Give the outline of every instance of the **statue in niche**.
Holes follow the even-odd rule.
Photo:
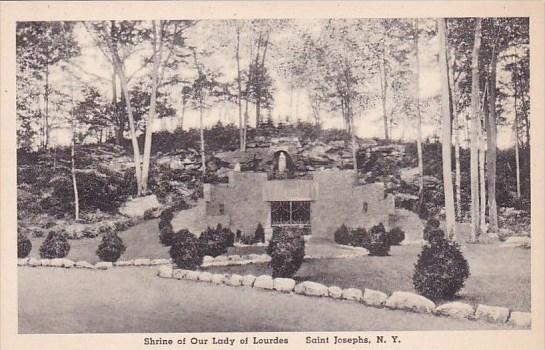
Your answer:
[[[286,161],[287,163],[286,157],[284,152],[282,152],[279,154],[278,163],[278,174],[281,175],[285,174],[286,170]]]

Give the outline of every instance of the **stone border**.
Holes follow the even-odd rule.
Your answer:
[[[145,258],[112,262],[106,262],[102,261],[92,264],[86,261],[79,261],[75,262],[72,260],[65,258],[43,259],[31,257],[33,258],[28,258],[18,259],[17,266],[42,267],[74,268],[94,269],[95,270],[106,270],[113,267],[124,267],[135,266],[140,267],[164,265],[168,265],[172,264],[171,259],[147,259]]]
[[[451,302],[436,306],[434,302],[420,295],[411,292],[395,291],[389,297],[385,292],[369,289],[347,288],[343,289],[337,286],[327,286],[320,283],[309,281],[298,283],[290,278],[273,278],[269,275],[260,275],[262,276],[212,273],[208,271],[198,271],[179,269],[174,269],[172,264],[160,266],[157,275],[162,278],[182,280],[198,281],[235,287],[248,287],[285,293],[291,293],[308,296],[346,300],[364,304],[370,307],[374,307],[392,309],[443,316],[461,319],[476,320],[499,324],[505,324],[519,328],[531,328],[531,313],[514,311],[504,307],[491,306],[479,304],[475,309],[472,305],[460,302]]]

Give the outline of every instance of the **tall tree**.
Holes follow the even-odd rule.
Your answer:
[[[447,46],[446,29],[446,23],[444,18],[438,19],[439,41],[439,60],[441,83],[441,87],[442,125],[442,153],[443,175],[443,182],[445,202],[446,226],[446,236],[453,239],[455,235],[455,224],[454,205],[451,162],[451,149],[452,145],[451,124],[451,104],[449,84],[448,71]]]
[[[417,126],[417,156],[418,160],[419,182],[418,181],[419,186],[418,197],[419,195],[418,210],[421,214],[423,204],[424,196],[424,184],[423,163],[422,140],[422,121],[420,105],[420,68],[419,45],[419,36],[418,19],[414,19],[414,33],[415,59],[415,80],[416,84],[415,99],[416,110]]]
[[[471,104],[471,125],[470,156],[471,184],[471,232],[470,241],[476,241],[480,235],[479,190],[479,161],[478,156],[479,148],[480,118],[479,93],[480,89],[479,84],[479,54],[481,43],[481,19],[476,17],[475,21],[474,38],[472,57],[472,71]]]

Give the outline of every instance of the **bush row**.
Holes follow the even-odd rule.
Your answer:
[[[360,228],[350,229],[344,224],[339,227],[334,234],[334,238],[336,243],[344,245],[348,245],[356,247],[362,247],[369,250],[370,255],[381,256],[385,256],[389,254],[390,245],[398,245],[405,239],[405,234],[403,230],[397,227],[387,232],[386,231],[383,224],[381,223],[374,226],[368,231],[364,228]]]

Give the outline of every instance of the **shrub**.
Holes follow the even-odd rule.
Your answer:
[[[169,252],[173,261],[179,268],[191,270],[195,270],[202,264],[204,255],[201,249],[201,242],[194,235],[187,230],[184,229],[175,233],[175,238]]]
[[[423,232],[423,239],[427,241],[429,240],[429,232],[439,228],[440,224],[439,220],[435,219],[436,218],[432,218],[427,221],[427,222]]]
[[[369,243],[367,247],[364,247],[369,250],[369,254],[373,256],[388,256],[390,248],[389,239],[384,227],[382,223],[379,224],[374,226],[369,230]]]
[[[351,236],[349,231],[347,227],[343,224],[335,231],[334,236],[334,241],[339,244],[346,245],[350,245],[351,243]]]
[[[254,242],[252,243],[260,243],[258,242],[264,243],[265,241],[265,232],[263,227],[261,223],[258,223],[258,225],[256,229],[254,237]]]
[[[464,285],[465,281],[470,275],[468,264],[462,253],[458,244],[443,238],[438,238],[425,245],[418,257],[413,276],[413,284],[416,291],[420,294],[434,300],[441,299],[451,299]],[[437,238],[440,235],[434,234]]]
[[[394,228],[390,230],[388,234],[389,242],[390,245],[400,245],[400,244],[405,238],[405,233],[402,229],[398,227],[394,227]]]
[[[240,230],[236,230],[235,239],[236,242],[240,242],[242,237],[242,232]]]
[[[250,245],[254,244],[255,240],[254,236],[243,234],[241,237],[240,241],[241,243],[246,245]]]
[[[29,254],[32,248],[32,244],[30,240],[27,236],[27,235],[21,232],[19,232],[17,236],[17,254],[18,258],[26,258]]]
[[[70,249],[70,245],[66,236],[66,234],[54,231],[50,231],[48,235],[41,245],[39,249],[40,257],[49,259],[54,258],[62,258],[66,257]]]
[[[271,257],[271,264],[273,269],[272,278],[283,277],[289,278],[293,276],[300,267],[303,261],[305,253],[305,245],[302,231],[296,228],[281,227],[283,228],[275,228],[271,239],[267,248],[267,252]]]
[[[370,236],[366,229],[364,228],[357,228],[351,231],[350,240],[350,245],[357,247],[363,247],[367,248],[371,242],[370,241]]]
[[[440,229],[435,229],[428,232],[428,242],[431,244],[433,244],[438,241],[446,239],[446,237],[444,231]]]
[[[161,223],[170,223],[172,220],[174,216],[174,212],[173,208],[170,208],[163,210],[160,215],[160,219],[159,228],[161,228]]]
[[[200,234],[199,241],[204,255],[215,257],[227,253],[227,241],[226,237],[223,233],[221,227],[220,230],[208,227],[206,231]]]
[[[224,236],[224,237],[226,248],[229,247],[234,247],[235,237],[235,233],[233,233],[231,229],[227,228],[220,228],[219,233],[220,231],[220,234]]]
[[[160,230],[159,239],[162,244],[166,246],[171,246],[173,242],[174,234],[173,228],[171,224],[167,222],[167,224],[163,226]]]
[[[114,262],[118,260],[121,255],[125,252],[126,248],[122,240],[114,230],[113,232],[109,232],[102,236],[102,240],[97,249],[96,253],[100,260],[108,262]]]

